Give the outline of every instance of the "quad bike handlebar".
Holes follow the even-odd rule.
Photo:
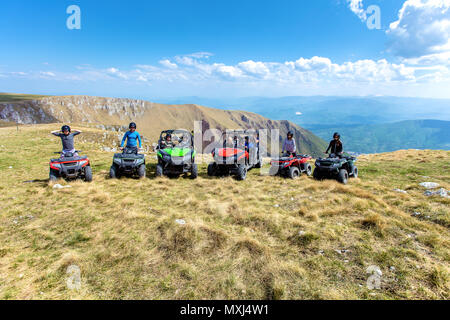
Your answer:
[[[54,154],[62,154],[71,153],[73,152],[66,152],[60,151],[58,152],[54,152]],[[75,150],[73,153],[81,153],[84,151],[79,150]]]

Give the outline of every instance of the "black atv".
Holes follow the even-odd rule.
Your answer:
[[[208,176],[219,176],[232,175],[236,176],[237,180],[245,180],[247,176],[248,171],[253,168],[261,168],[262,164],[262,160],[259,150],[259,143],[254,138],[254,134],[250,134],[247,132],[237,130],[233,132],[234,139],[228,142],[225,140],[222,148],[216,148],[212,151],[212,155],[215,161],[208,165],[207,172]]]
[[[145,155],[136,153],[136,149],[124,148],[122,153],[116,153],[113,159],[113,163],[110,169],[110,179],[119,178],[122,176],[126,176],[131,177],[136,176],[143,179],[146,175],[146,170]]]
[[[358,177],[358,168],[354,164],[358,158],[348,155],[338,156],[334,154],[330,154],[328,158],[320,158],[316,160],[315,164],[315,168],[313,176],[316,180],[331,179],[335,179],[341,183],[347,184],[349,177],[356,178]]]
[[[75,151],[75,153],[67,152],[55,152],[55,154],[59,154],[62,156],[57,159],[51,159],[50,164],[49,181],[55,181],[59,179],[59,178],[63,178],[69,180],[80,178],[87,182],[91,182],[93,178],[92,170],[89,159],[85,156],[78,156],[77,153],[81,153],[81,151]]]
[[[192,134],[186,130],[178,129],[180,130],[166,130],[161,132],[157,148],[157,153],[158,163],[156,167],[156,176],[159,177],[165,175],[171,177],[176,177],[182,174],[190,173],[190,177],[193,179],[197,178],[198,174],[198,168],[195,160],[196,152],[194,148],[194,140]]]

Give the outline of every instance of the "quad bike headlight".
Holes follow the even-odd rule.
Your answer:
[[[61,169],[61,164],[59,163],[52,163],[51,166],[53,169],[57,169],[57,170]]]
[[[80,165],[83,166],[87,164],[89,162],[86,160],[82,160],[84,161],[80,161]]]

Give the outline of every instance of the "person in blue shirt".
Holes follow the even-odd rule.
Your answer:
[[[143,147],[142,146],[142,143],[140,134],[136,131],[137,126],[133,121],[129,126],[129,131],[126,132],[122,140],[120,149],[122,150],[125,148],[123,148],[125,141],[127,141],[126,148],[126,149],[130,150],[130,149],[134,151],[137,155],[138,151],[137,142],[139,142],[139,148]]]

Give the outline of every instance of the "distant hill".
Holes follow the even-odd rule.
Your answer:
[[[313,129],[313,132],[325,140],[329,140],[334,131],[339,131],[345,144],[345,150],[363,153],[373,153],[388,152],[403,149],[421,149],[450,150],[450,121],[430,120],[416,120],[414,121],[405,121],[393,123],[358,126],[347,126],[335,128],[323,128]]]
[[[310,132],[291,122],[283,120],[275,121],[251,112],[237,111],[230,111],[215,109],[193,104],[170,105],[132,99],[108,98],[85,96],[34,97],[22,96],[4,103],[0,102],[0,119],[4,121],[26,124],[51,123],[85,123],[109,125],[127,125],[131,121],[137,121],[139,131],[152,141],[156,141],[161,131],[165,129],[171,129],[182,128],[192,130],[194,121],[202,121],[203,130],[210,128],[225,129],[280,129],[280,141],[285,137],[288,131],[293,132],[302,153],[306,153],[317,156],[324,150],[325,142]],[[7,95],[3,100],[11,99],[11,94]]]
[[[293,96],[291,97],[268,98],[262,97],[252,97],[233,99],[208,99],[196,97],[190,97],[182,98],[184,102],[204,104],[217,108],[234,109],[244,110],[260,114],[271,119],[288,119],[306,128],[310,129],[323,126],[364,125],[369,124],[390,123],[408,120],[421,120],[432,119],[450,121],[450,100],[445,99],[387,97],[355,97]],[[174,102],[178,100],[165,100],[166,103]]]

